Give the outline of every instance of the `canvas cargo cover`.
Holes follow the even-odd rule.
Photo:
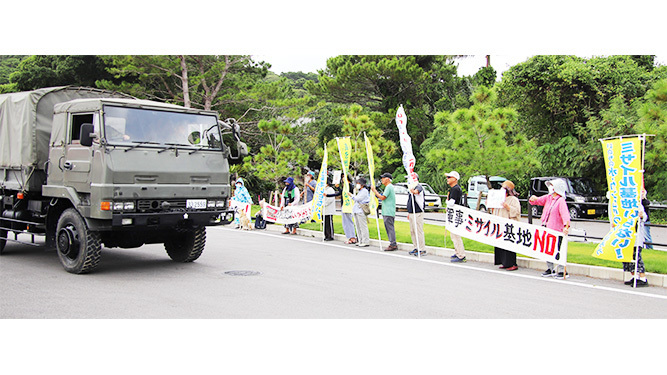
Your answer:
[[[129,96],[121,93],[90,88],[64,86],[38,89],[33,91],[16,93],[0,94],[0,168],[15,169],[32,166],[39,170],[43,168],[48,158],[49,150],[48,150],[55,104],[81,98],[132,98]]]

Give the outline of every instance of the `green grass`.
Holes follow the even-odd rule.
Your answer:
[[[568,263],[616,268],[622,268],[622,263],[594,258],[592,254],[597,244],[593,243],[568,242]],[[667,274],[667,252],[657,250],[643,249],[642,255],[647,272],[662,274]],[[424,225],[425,241],[427,246],[438,247],[445,247],[445,231],[444,227],[425,223]],[[411,243],[409,223],[402,221],[395,221],[396,238],[398,243]],[[493,253],[493,247],[469,239],[463,238],[465,250],[487,253]],[[369,217],[369,234],[371,239],[378,239],[376,219]],[[342,226],[342,219],[340,215],[334,215],[334,233],[339,234],[344,234]],[[320,223],[309,223],[300,224],[300,228],[317,231],[323,231]],[[387,241],[387,237],[382,218],[380,220],[380,235],[382,240]],[[448,234],[446,239],[448,248],[453,248],[453,244]],[[253,206],[253,214],[259,210]],[[518,257],[529,258],[518,253]]]

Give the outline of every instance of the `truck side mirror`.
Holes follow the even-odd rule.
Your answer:
[[[88,147],[92,146],[94,136],[92,134],[94,131],[94,126],[93,124],[85,123],[87,124],[82,124],[80,130],[80,143],[82,146],[86,146]]]

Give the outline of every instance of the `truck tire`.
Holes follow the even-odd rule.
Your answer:
[[[56,231],[56,246],[58,255],[61,263],[67,272],[78,274],[88,273],[94,269],[99,263],[101,250],[101,237],[99,232],[92,231],[87,227],[84,219],[74,208],[67,208],[61,215],[58,220]]]
[[[2,254],[5,247],[8,231],[4,229],[0,229],[0,254]],[[0,226],[2,226],[2,222],[0,222]]]
[[[167,238],[164,244],[167,253],[172,260],[183,263],[192,262],[200,257],[204,249],[206,240],[206,232],[205,227],[196,228],[187,230],[177,230]]]

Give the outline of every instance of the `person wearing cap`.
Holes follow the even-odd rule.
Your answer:
[[[304,203],[308,203],[312,201],[317,184],[315,178],[315,172],[309,171],[306,175],[304,179],[304,191],[301,193],[302,197],[305,195]]]
[[[294,183],[293,177],[289,177],[284,180],[285,187],[282,192],[280,208],[283,209],[284,207],[297,205],[299,201],[300,195],[298,187]],[[297,235],[298,222],[293,224],[286,224],[283,234],[290,234]]]
[[[521,207],[515,187],[514,182],[507,180],[503,182],[502,187],[505,191],[505,198],[502,208],[492,208],[492,214],[498,216],[512,220],[519,221],[521,214]],[[500,268],[509,271],[514,271],[518,269],[515,252],[509,251],[498,247],[494,247],[494,264],[496,265],[501,264]]]
[[[564,233],[566,236],[569,232],[571,217],[565,200],[566,196],[566,185],[564,180],[560,179],[554,179],[546,182],[549,193],[540,197],[534,195],[529,198],[529,203],[532,205],[544,206],[541,218],[541,225],[553,230]],[[541,274],[544,277],[555,277],[558,279],[563,279],[569,277],[564,271],[564,266],[558,265],[558,273],[554,268],[554,263],[547,261],[547,270]]]
[[[409,254],[416,256],[425,256],[426,254],[424,230],[424,209],[425,203],[424,190],[421,184],[417,182],[416,186],[409,189],[410,193],[408,196],[407,206],[406,206],[408,214],[408,222],[410,226],[411,238],[415,247]],[[413,172],[416,179],[419,178],[417,173]]]
[[[363,210],[361,205],[368,205],[370,202],[370,196],[367,188],[366,187],[366,180],[361,177],[356,180],[356,194],[347,193],[354,202],[353,209],[353,213],[356,230],[358,236],[356,245],[362,247],[368,247],[370,244],[370,239],[368,227],[368,221],[366,213]]]
[[[397,246],[394,221],[395,222],[396,205],[395,192],[392,182],[392,175],[389,173],[385,173],[380,176],[380,180],[384,187],[383,194],[379,193],[375,187],[371,186],[372,191],[378,199],[382,201],[381,212],[388,239],[390,243],[388,247],[383,250],[386,251],[394,251],[398,249]]]
[[[458,183],[460,176],[458,172],[454,170],[446,174],[447,179],[447,183],[450,187],[447,197],[447,201],[453,201],[454,204],[464,206],[463,193],[461,188]],[[450,236],[454,245],[455,254],[451,256],[451,262],[466,262],[465,250],[462,238],[458,235],[450,232]]]

